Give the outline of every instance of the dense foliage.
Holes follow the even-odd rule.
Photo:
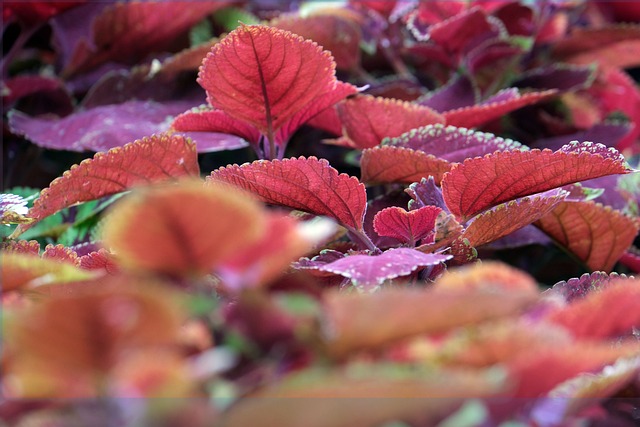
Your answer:
[[[3,192],[0,196],[3,341],[0,420],[16,426],[418,426],[635,426],[640,416],[640,280],[631,276],[640,272],[640,89],[632,77],[640,65],[640,6],[632,2],[575,0],[278,2],[264,1],[3,2]]]

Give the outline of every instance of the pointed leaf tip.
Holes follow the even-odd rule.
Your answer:
[[[265,202],[283,206],[333,218],[348,228],[361,231],[363,227],[363,220],[367,202],[364,185],[355,177],[340,173],[329,165],[328,161],[314,157],[302,157],[269,161],[256,161],[249,164],[227,166],[212,172],[207,181],[212,182],[218,181],[234,185],[251,192]]]
[[[499,152],[467,160],[454,166],[444,177],[442,181],[443,197],[451,212],[465,221],[474,215],[488,208],[513,199],[545,191],[568,184],[612,174],[624,174],[630,171],[617,151],[609,149],[603,150],[600,145],[577,143],[554,152],[550,150],[512,151]]]

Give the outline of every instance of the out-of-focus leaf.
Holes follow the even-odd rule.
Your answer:
[[[556,283],[551,290],[547,291],[550,293],[560,295],[568,302],[584,298],[591,293],[602,289],[609,286],[611,282],[618,282],[627,278],[625,274],[612,273],[608,274],[601,271],[597,271],[592,273],[586,273],[578,278],[574,278]]]
[[[379,255],[349,255],[330,263],[320,266],[318,270],[337,274],[347,278],[355,285],[367,289],[371,289],[382,284],[386,280],[409,275],[420,267],[436,265],[451,258],[451,255],[433,254],[427,254],[408,248],[395,248],[386,251]]]
[[[482,290],[498,292],[524,291],[537,292],[538,287],[536,282],[532,277],[520,270],[503,263],[495,261],[484,261],[470,266],[466,266],[450,269],[435,281],[434,286],[435,289],[441,289],[478,291]]]
[[[595,125],[586,130],[573,133],[567,135],[555,136],[536,140],[534,144],[535,148],[556,150],[568,143],[575,140],[584,141],[592,141],[615,147],[633,130],[634,125],[629,123],[607,122],[603,122]]]
[[[407,184],[419,181],[430,176],[434,177],[436,183],[440,183],[444,174],[450,170],[453,164],[445,160],[423,152],[401,147],[387,146],[380,147],[363,150],[361,160],[361,178],[363,182],[370,184],[395,183],[403,183]]]
[[[102,106],[75,113],[60,119],[46,119],[30,117],[25,114],[15,110],[9,112],[9,125],[14,133],[21,135],[39,146],[54,149],[72,151],[105,151],[143,137],[165,131],[169,128],[168,117],[177,115],[194,105],[189,101],[175,101],[160,104],[152,101],[137,101],[133,100],[122,104]]]
[[[258,203],[240,192],[226,186],[216,185],[204,186],[200,180],[172,186],[149,187],[127,197],[117,204],[107,218],[102,228],[105,245],[116,253],[121,264],[129,268],[156,271],[178,276],[201,275],[209,273],[224,259],[235,254],[242,248],[258,239],[263,234],[266,221]]]
[[[492,242],[536,221],[549,213],[561,202],[565,199],[568,193],[562,190],[558,191],[552,191],[535,196],[525,197],[501,204],[476,216],[463,233],[463,238],[467,238],[472,246],[477,247]]]
[[[104,9],[95,19],[91,28],[91,39],[79,39],[73,50],[73,54],[63,72],[66,77],[91,70],[109,61],[133,64],[153,52],[175,51],[185,44],[188,30],[203,18],[217,9],[225,6],[225,2],[198,2],[186,8],[177,3],[167,2],[133,2],[129,3],[117,3]]]
[[[507,100],[491,102],[481,104],[447,111],[443,113],[446,123],[453,126],[469,128],[478,126],[503,116],[511,111],[549,99],[557,93],[554,89],[540,92],[529,92]]]
[[[551,212],[534,224],[556,241],[573,253],[593,271],[599,270],[609,272],[625,251],[629,248],[640,228],[637,221],[624,215],[620,212],[593,202],[562,202]]]
[[[0,258],[3,291],[7,292],[27,287],[33,287],[48,284],[53,284],[83,280],[93,277],[93,274],[83,271],[76,267],[75,263],[63,262],[53,259],[42,259],[38,255],[23,253],[12,253],[4,252]]]
[[[422,334],[439,334],[461,326],[492,320],[517,314],[538,299],[538,292],[533,290],[504,292],[498,293],[481,289],[475,290],[463,290],[392,288],[364,294],[331,292],[326,296],[327,314],[326,325],[330,334],[326,338],[330,351],[337,356],[345,356],[356,350],[381,348],[395,341]]]
[[[79,265],[79,261],[78,256],[75,251],[70,248],[60,244],[56,245],[48,244],[42,254],[42,258],[45,259],[57,260],[58,261],[65,262],[72,265]]]
[[[500,152],[467,160],[454,166],[450,172],[443,177],[442,186],[444,199],[451,212],[464,220],[490,207],[509,200],[545,191],[568,184],[607,175],[628,173],[630,171],[626,165],[623,157],[615,150],[602,145],[588,142],[580,143],[576,141],[554,152],[550,150],[512,151]]]
[[[73,1],[31,1],[33,2],[12,1],[4,2],[2,6],[3,18],[15,17],[23,24],[29,26],[33,26],[46,21],[52,17],[66,10],[82,4],[86,0],[77,0]]]
[[[528,150],[525,146],[513,140],[501,138],[489,133],[477,132],[468,129],[436,124],[414,129],[397,137],[383,140],[381,144],[407,148],[427,153],[450,162],[461,162],[466,159],[492,153],[496,151],[519,150]]]
[[[593,82],[595,75],[595,70],[593,66],[584,66],[558,63],[553,65],[537,68],[522,74],[511,84],[516,87],[540,90],[555,89],[561,91],[572,91],[589,87]]]
[[[640,280],[623,279],[616,281],[589,293],[583,298],[570,302],[567,306],[557,309],[548,315],[547,319],[568,329],[576,337],[582,339],[600,339],[615,338],[633,333],[633,328],[640,326],[640,310],[636,310],[640,303]],[[615,315],[611,312],[613,307],[615,311]]]
[[[404,242],[409,242],[410,246],[423,239],[428,240],[424,243],[431,243],[434,239],[436,218],[443,211],[439,207],[429,206],[423,207],[409,212],[404,209],[399,207],[389,207],[378,212],[375,217],[373,223],[374,228],[377,233],[382,236],[386,236],[398,239]]]
[[[379,426],[398,419],[434,423],[457,408],[465,397],[493,396],[504,388],[504,376],[498,371],[471,372],[462,370],[406,370],[401,367],[368,365],[359,368],[355,366],[345,370],[311,370],[286,377],[280,382],[259,391],[229,410],[223,419],[223,426],[236,427],[260,424],[266,418],[281,427],[293,427],[303,425],[310,427],[347,427],[351,426],[370,427]],[[291,401],[295,401],[296,405],[291,406]]]
[[[356,22],[336,13],[326,12],[317,12],[304,17],[294,14],[283,14],[269,22],[270,26],[282,29],[314,41],[326,50],[330,51],[336,63],[337,68],[343,70],[351,70],[360,63],[360,50],[361,32],[360,25]]]
[[[360,95],[346,100],[337,105],[338,112],[344,128],[345,134],[352,142],[354,147],[362,149],[375,147],[386,137],[396,137],[412,129],[430,124],[441,123],[445,122],[442,116],[431,108],[392,99],[378,98],[367,95]]]
[[[487,14],[481,9],[477,7],[473,7],[439,23],[432,25],[429,29],[428,33],[429,39],[442,46],[451,54],[459,54],[470,49],[474,46],[485,40],[496,37],[500,34],[500,28],[495,21],[490,20]]]
[[[0,225],[19,224],[27,224],[34,221],[32,219],[24,216],[28,211],[27,205],[28,200],[18,195],[9,193],[0,194]]]
[[[181,136],[170,136],[159,134],[130,143],[122,147],[112,149],[105,153],[98,153],[92,159],[88,159],[73,167],[51,183],[48,188],[44,189],[28,213],[29,217],[40,220],[64,208],[77,203],[93,200],[106,196],[129,190],[134,185],[168,180],[184,176],[198,176],[199,170],[194,144]],[[20,232],[25,230],[29,227],[18,227]]]
[[[364,186],[357,178],[341,174],[323,159],[299,157],[284,160],[258,161],[248,164],[223,167],[215,171],[207,178],[209,182],[216,181],[229,183],[251,192],[265,202],[289,207],[332,218],[349,228],[358,231],[362,230],[364,213],[366,208],[366,194]]]

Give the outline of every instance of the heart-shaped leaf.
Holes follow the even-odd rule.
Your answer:
[[[350,279],[354,285],[369,289],[379,286],[386,280],[408,275],[415,271],[420,267],[435,265],[451,259],[451,255],[433,254],[427,254],[408,248],[388,249],[380,255],[351,255],[320,267],[319,270],[341,275]]]
[[[510,112],[528,105],[532,105],[547,99],[555,95],[558,91],[552,90],[537,92],[529,92],[510,99],[480,104],[448,111],[443,114],[448,125],[460,127],[470,128],[478,126],[503,116]]]
[[[573,253],[592,270],[601,270],[609,273],[614,265],[631,244],[638,233],[639,227],[638,222],[618,211],[594,202],[562,202],[550,213],[539,220],[535,224],[560,244]]]
[[[294,117],[296,113],[312,105],[317,98],[336,89],[338,82],[335,77],[335,65],[329,52],[323,51],[317,44],[286,31],[265,26],[250,26],[242,25],[214,46],[205,59],[200,70],[198,81],[206,90],[209,103],[234,118],[253,125],[264,135],[275,143],[275,133]],[[325,106],[315,112],[320,112]]]
[[[435,124],[411,130],[397,137],[383,140],[381,145],[387,145],[408,148],[426,153],[451,162],[461,162],[466,159],[492,153],[496,151],[517,150],[528,150],[525,146],[513,140],[501,138],[489,133],[477,132],[464,128]]]
[[[640,311],[636,308],[640,306],[640,280],[634,279],[616,281],[589,293],[586,297],[574,301],[568,305],[553,312],[546,318],[550,321],[560,325],[571,331],[574,336],[581,339],[594,339],[617,338],[623,335],[630,335],[634,327],[640,326]],[[611,310],[614,306],[616,315],[612,315]]]
[[[360,95],[348,99],[337,105],[338,113],[342,122],[346,136],[353,142],[353,146],[360,149],[376,147],[386,137],[394,137],[415,128],[432,124],[445,122],[444,118],[438,113],[430,108],[403,101],[366,95]]]
[[[204,186],[200,180],[169,186],[151,187],[130,195],[114,206],[103,227],[104,244],[116,253],[121,264],[132,269],[156,271],[176,276],[185,276],[210,273],[222,260],[236,253],[243,247],[258,239],[263,234],[266,221],[260,207],[255,201],[236,190],[219,185]]]
[[[40,220],[74,204],[98,199],[102,197],[129,190],[134,185],[168,180],[184,176],[198,176],[199,170],[195,145],[187,139],[180,136],[169,136],[160,134],[139,140],[111,150],[105,153],[99,153],[75,166],[51,183],[48,188],[44,189],[29,211],[29,217]],[[31,225],[18,228],[22,232]]]
[[[476,214],[494,205],[517,198],[546,191],[560,186],[607,175],[629,173],[623,157],[615,150],[602,145],[589,142],[579,143],[577,141],[554,152],[550,150],[512,151],[500,152],[467,160],[454,166],[443,178],[442,185],[444,199],[451,212],[464,221]]]
[[[319,215],[329,216],[352,230],[362,231],[364,214],[366,207],[366,194],[364,185],[356,178],[340,173],[329,165],[328,161],[314,157],[301,157],[282,160],[258,161],[248,164],[223,167],[211,173],[207,180],[229,183],[249,191],[267,203],[281,205]]]
[[[426,239],[425,243],[431,243],[434,239],[434,231],[436,220],[442,209],[434,206],[426,206],[409,212],[402,208],[398,207],[389,207],[378,212],[374,218],[373,225],[376,232],[380,235],[398,239],[413,246],[420,240]]]
[[[499,205],[475,217],[463,233],[462,237],[468,239],[472,246],[477,247],[494,241],[536,221],[550,212],[569,194],[565,191],[550,191],[551,194],[544,193],[540,195],[521,198]]]
[[[401,147],[387,146],[363,150],[361,160],[362,181],[371,184],[394,183],[413,183],[432,175],[436,182],[440,183],[444,174],[451,169],[452,163],[423,152]]]

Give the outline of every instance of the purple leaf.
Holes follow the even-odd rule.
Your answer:
[[[429,107],[439,112],[443,112],[474,105],[476,101],[474,88],[470,80],[466,76],[456,75],[446,85],[431,93],[427,94],[420,98],[417,102],[420,105]]]
[[[483,101],[478,105],[489,105],[494,103],[498,103],[510,101],[516,99],[520,96],[520,91],[516,88],[507,88],[501,90],[492,96]]]
[[[528,225],[511,233],[493,242],[489,243],[485,246],[487,249],[498,250],[510,249],[535,244],[546,245],[551,243],[551,239],[543,232],[533,225]]]
[[[386,280],[408,275],[421,267],[435,265],[450,259],[452,255],[432,254],[427,254],[408,248],[387,249],[382,255],[356,255],[348,256],[320,267],[319,270],[334,273],[350,279],[354,285],[369,289],[379,286]]]
[[[594,125],[589,129],[566,135],[556,136],[540,139],[531,144],[536,148],[548,148],[552,150],[556,150],[573,140],[586,141],[592,141],[615,147],[632,129],[633,125],[626,123],[619,123],[605,122]]]
[[[610,175],[582,182],[582,185],[587,188],[600,189],[604,190],[602,194],[597,199],[598,202],[604,205],[610,206],[618,210],[624,210],[628,205],[628,199],[624,197],[619,190],[619,184],[620,175]]]
[[[568,303],[583,298],[592,292],[597,291],[608,286],[609,282],[616,281],[620,279],[629,279],[625,274],[612,273],[608,274],[601,271],[597,271],[590,274],[586,273],[578,278],[574,278],[556,283],[551,289],[546,292],[562,296]]]
[[[9,125],[13,132],[24,136],[37,145],[53,149],[73,151],[105,151],[125,144],[149,135],[162,132],[168,129],[170,122],[169,118],[193,107],[192,103],[179,101],[161,104],[150,101],[130,101],[125,103],[94,108],[79,112],[63,118],[53,120],[30,117],[18,111],[12,111],[9,115]]]
[[[478,157],[498,151],[513,150],[526,150],[525,146],[515,141],[498,137],[492,134],[473,131],[465,128],[436,124],[414,129],[397,137],[384,139],[381,145],[392,145],[424,152],[451,162],[461,162],[468,158]]]
[[[408,206],[411,211],[426,206],[435,206],[440,208],[449,214],[449,211],[444,201],[441,189],[436,184],[434,179],[431,175],[428,179],[424,178],[419,182],[411,184],[405,191],[412,199],[409,203]]]
[[[586,66],[566,64],[556,64],[534,69],[522,74],[513,84],[516,87],[540,90],[551,89],[556,89],[560,91],[572,91],[587,88],[593,83],[595,67],[591,66]]]

